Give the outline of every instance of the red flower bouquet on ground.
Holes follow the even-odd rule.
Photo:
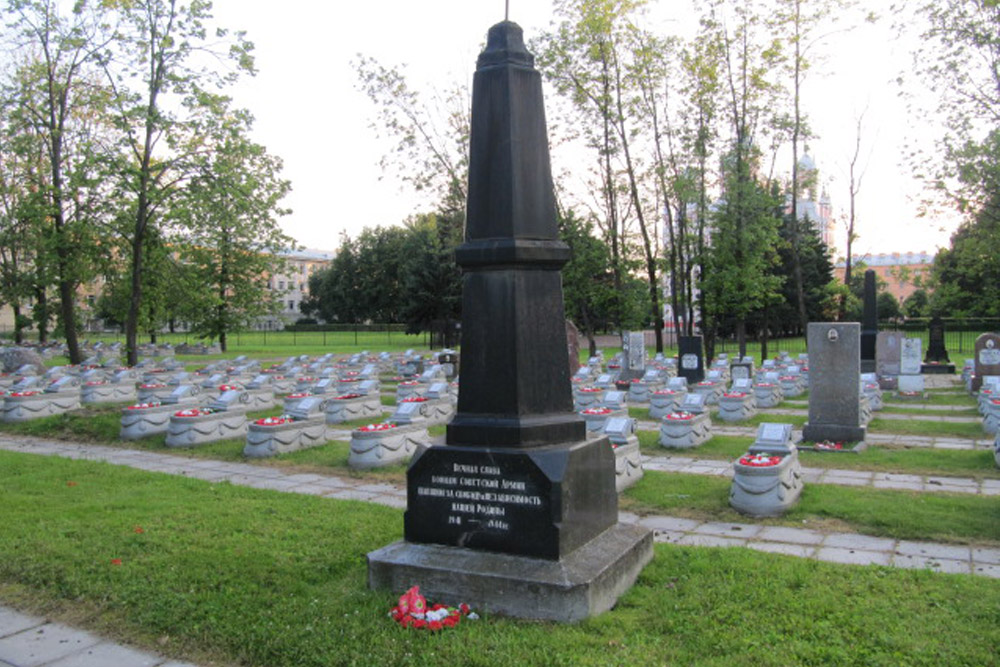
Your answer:
[[[457,607],[449,607],[439,604],[428,607],[426,600],[419,592],[419,587],[414,586],[401,596],[397,605],[389,612],[389,616],[404,628],[423,629],[433,631],[437,631],[447,627],[453,627],[458,624],[463,616],[467,617],[472,621],[479,617],[470,611],[468,605],[462,604]]]
[[[664,417],[667,419],[673,421],[685,420],[689,420],[693,418],[694,414],[686,411],[679,411],[675,412],[672,412]]]
[[[613,411],[609,408],[605,407],[596,407],[592,408],[588,408],[581,411],[582,414],[589,415],[604,415],[609,414]]]
[[[263,426],[276,426],[291,423],[294,419],[287,415],[282,415],[275,417],[267,417],[258,419],[253,423]]]
[[[207,408],[190,408],[173,413],[175,417],[186,418],[190,418],[213,414],[214,410]]]
[[[17,391],[7,394],[11,397],[27,397],[36,396],[42,392],[30,390],[25,391]]]
[[[740,458],[739,462],[741,465],[753,467],[769,467],[778,465],[782,461],[783,457],[781,456],[772,456],[765,454],[755,454],[753,455],[746,455]]]
[[[817,450],[840,450],[844,449],[844,442],[836,442],[824,441],[822,442],[818,442],[814,445]]]
[[[430,400],[426,397],[422,396],[412,396],[402,399],[402,402],[407,403],[421,403]]]
[[[336,396],[334,400],[347,400],[360,398],[363,395],[355,393],[349,393],[337,396]]]
[[[358,428],[357,430],[361,432],[376,432],[389,430],[397,427],[397,425],[391,422],[382,422],[384,423],[370,424]]]
[[[135,404],[127,407],[126,409],[131,410],[139,410],[152,408],[161,406],[161,402],[157,401],[150,401],[152,402],[141,403]]]

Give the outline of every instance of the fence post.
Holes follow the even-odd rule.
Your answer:
[[[357,345],[358,343],[358,325],[356,322],[354,325],[354,344]]]

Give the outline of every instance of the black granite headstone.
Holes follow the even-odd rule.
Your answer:
[[[863,310],[860,339],[860,373],[876,373],[876,348],[878,328],[877,315],[876,275],[874,270],[868,269],[864,275]]]
[[[568,247],[558,239],[540,75],[524,45],[520,26],[506,21],[491,28],[474,76],[466,240],[456,251],[456,261],[463,269],[461,388],[456,415],[447,426],[446,445],[429,447],[415,454],[407,474],[408,500],[404,520],[405,540],[369,554],[370,585],[401,588],[417,584],[430,596],[480,605],[489,610],[523,617],[574,620],[607,610],[652,557],[652,537],[646,528],[618,523],[614,449],[604,435],[588,439],[584,421],[573,409],[560,270],[569,257]]]
[[[921,374],[953,374],[956,368],[950,361],[945,342],[945,326],[941,316],[934,316],[930,322],[928,328],[928,347],[921,370]]]
[[[689,386],[704,380],[704,360],[701,336],[679,336],[678,364],[677,368],[678,376],[686,378]]]

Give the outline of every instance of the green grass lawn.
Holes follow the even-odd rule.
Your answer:
[[[365,554],[401,537],[402,512],[385,507],[216,484],[91,462],[0,452],[0,500],[4,508],[4,529],[0,533],[0,597],[25,610],[64,620],[185,660],[269,667],[402,664],[507,665],[758,665],[821,664],[852,665],[996,665],[1000,637],[1000,580],[878,567],[843,566],[737,549],[688,548],[657,544],[654,560],[613,611],[573,626],[490,617],[435,634],[401,630],[385,617],[395,596],[367,590]],[[647,495],[678,493],[677,481],[667,476],[640,484]],[[824,503],[842,503],[842,498],[826,497]]]

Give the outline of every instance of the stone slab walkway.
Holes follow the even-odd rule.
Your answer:
[[[942,492],[989,496],[1000,496],[1000,479],[979,480],[968,478],[898,474],[857,470],[802,467],[803,477],[806,483],[827,484],[885,489],[918,491],[928,493]],[[665,456],[642,456],[643,470],[728,477],[733,477],[733,463],[729,461],[675,455]],[[842,454],[829,454],[829,456],[839,456]]]
[[[902,567],[921,567],[1000,578],[1000,549],[982,549],[875,538],[848,533],[819,533],[807,529],[767,527],[753,524],[721,524],[662,516],[639,517],[623,513],[622,520],[640,523],[660,532],[659,541],[708,546],[739,546],[834,562],[857,564],[878,564]],[[277,491],[370,502],[403,509],[406,505],[406,491],[404,487],[330,475],[287,473],[275,467],[183,457],[156,452],[5,436],[0,439],[0,449],[76,459],[96,460],[145,470]],[[1000,495],[997,485],[980,485],[974,491],[968,480],[895,475],[887,479],[875,479],[876,474],[859,471],[808,469],[818,483],[832,483],[925,491],[954,491],[987,495]],[[706,474],[725,474],[718,461],[681,461],[682,457],[671,457],[674,464],[685,464],[679,471]],[[668,463],[667,457],[650,457],[648,469],[653,470]],[[899,486],[876,486],[877,483],[894,483]]]
[[[193,664],[174,661],[162,656],[108,641],[90,633],[58,623],[49,622],[43,618],[24,614],[0,605],[0,667],[197,667]]]
[[[903,435],[887,433],[873,433],[869,432],[866,437],[868,444],[881,445],[959,450],[992,449],[994,445],[993,437],[986,434],[980,439],[964,439],[966,438]],[[733,426],[713,421],[712,428],[712,435],[736,436],[754,438],[757,432],[757,426]],[[639,421],[637,426],[640,430],[656,432],[660,427],[659,422],[645,420]],[[801,430],[793,430],[793,440],[801,440]]]

